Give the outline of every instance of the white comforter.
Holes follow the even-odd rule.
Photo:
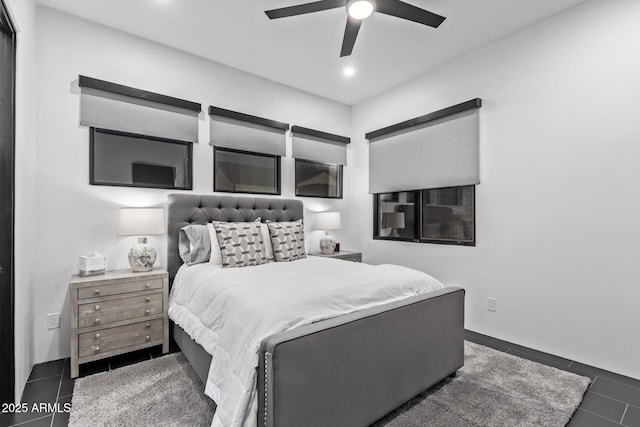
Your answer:
[[[211,427],[256,426],[257,408],[256,382],[259,346],[262,340],[270,335],[320,320],[379,305],[442,288],[442,283],[423,272],[395,265],[381,265],[377,266],[318,257],[309,258],[287,263],[271,263],[258,266],[239,268],[221,268],[208,263],[181,267],[175,279],[169,300],[169,316],[213,357],[204,392],[218,404]]]

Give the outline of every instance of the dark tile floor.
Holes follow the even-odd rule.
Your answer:
[[[640,427],[640,381],[635,379],[535,350],[497,339],[470,331],[465,331],[465,339],[480,344],[524,358],[592,378],[592,382],[588,389],[580,406],[567,427],[607,427],[612,426]]]
[[[567,427],[640,427],[640,381],[573,361],[466,330],[464,339],[521,357],[589,377],[592,381],[583,401]],[[64,411],[64,403],[70,404],[73,391],[73,382],[69,375],[70,369],[69,358],[35,365],[22,395],[22,401],[32,408],[33,403],[56,403],[60,405],[23,413],[11,414],[0,414],[0,426],[48,427],[67,426],[70,413]],[[105,371],[161,356],[161,347],[155,347],[149,350],[140,351],[80,366],[80,375],[83,376]],[[179,349],[172,343],[170,350],[174,352]]]

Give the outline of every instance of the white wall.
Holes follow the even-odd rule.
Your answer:
[[[33,343],[31,328],[33,315],[31,309],[33,248],[34,240],[34,225],[36,220],[35,193],[35,104],[36,34],[35,23],[36,9],[34,0],[7,0],[6,4],[17,32],[16,75],[16,99],[15,202],[15,257],[14,261],[15,283],[14,305],[15,310],[15,398],[18,402],[33,364]]]
[[[357,106],[353,109],[354,162],[352,196],[352,228],[360,232],[365,261],[398,263],[429,272],[447,284],[466,287],[466,328],[635,377],[640,378],[638,327],[640,323],[639,250],[640,172],[640,124],[637,98],[640,93],[640,56],[638,52],[640,4],[637,0],[594,0],[519,32]],[[478,97],[485,101],[481,113],[481,183],[477,188],[477,247],[463,247],[379,241],[372,241],[372,199],[368,192],[368,150],[363,133]],[[485,297],[497,297],[497,313],[485,311]]]
[[[126,256],[134,240],[116,237],[118,208],[122,206],[163,206],[170,191],[96,186],[89,186],[89,133],[87,128],[79,126],[79,102],[77,79],[80,74],[202,103],[206,106],[213,105],[333,133],[348,135],[350,130],[350,107],[312,95],[182,52],[49,9],[40,7],[38,11],[37,134],[37,242],[33,272],[34,314],[33,334],[36,363],[69,356],[69,326],[68,279],[77,269],[78,256],[96,248],[107,256],[107,269],[129,268]],[[200,143],[194,145],[194,193],[212,193],[213,149],[208,145],[209,135],[208,117],[203,112],[200,122]],[[345,199],[341,201],[305,199],[308,219],[312,220],[311,210],[341,210],[348,222],[349,173],[346,167]],[[294,196],[293,160],[290,156],[282,160],[282,196]],[[150,240],[157,250],[160,265],[166,266],[166,236]],[[46,331],[46,314],[61,312],[62,329]]]
[[[640,127],[634,95],[640,93],[640,57],[636,54],[640,30],[633,20],[640,15],[640,4],[634,0],[593,0],[477,51],[384,94],[350,108],[188,54],[44,8],[38,8],[37,126],[33,127],[33,84],[28,84],[28,73],[22,75],[19,123],[26,144],[18,149],[21,220],[17,275],[26,288],[18,289],[16,329],[22,336],[15,352],[25,358],[18,369],[23,378],[31,363],[65,357],[69,354],[68,278],[76,269],[77,257],[95,248],[106,254],[109,268],[125,268],[130,239],[116,237],[117,207],[163,205],[168,191],[88,186],[88,129],[79,126],[78,73],[303,126],[354,137],[345,178],[345,200],[305,199],[309,210],[341,209],[345,228],[338,235],[346,249],[364,249],[365,262],[393,262],[428,271],[448,284],[467,288],[467,328],[639,378],[640,342],[637,338],[639,289],[635,284],[640,256],[636,243],[640,228],[636,218],[640,199],[634,184],[639,181]],[[481,183],[477,189],[477,247],[471,248],[371,240],[372,200],[368,194],[368,149],[363,136],[366,132],[476,97],[486,101],[481,111]],[[211,193],[212,153],[208,143],[208,123],[203,114],[200,123],[201,143],[194,147],[194,193]],[[283,159],[283,197],[293,197],[293,160]],[[46,313],[62,313],[62,329],[46,331]],[[498,298],[498,311],[492,314],[484,309],[487,295]],[[164,237],[153,239],[164,265],[166,246]],[[28,288],[32,295],[33,319],[27,310]],[[10,0],[20,10],[34,7]],[[38,238],[32,250],[33,232]]]

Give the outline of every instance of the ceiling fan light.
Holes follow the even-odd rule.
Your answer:
[[[353,19],[361,20],[366,18],[370,16],[373,12],[375,8],[374,3],[369,0],[357,0],[349,3],[347,7],[348,13]]]

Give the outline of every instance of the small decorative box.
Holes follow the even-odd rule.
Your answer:
[[[79,256],[79,275],[83,277],[98,275],[105,273],[105,257],[98,253],[92,253],[87,256]]]

